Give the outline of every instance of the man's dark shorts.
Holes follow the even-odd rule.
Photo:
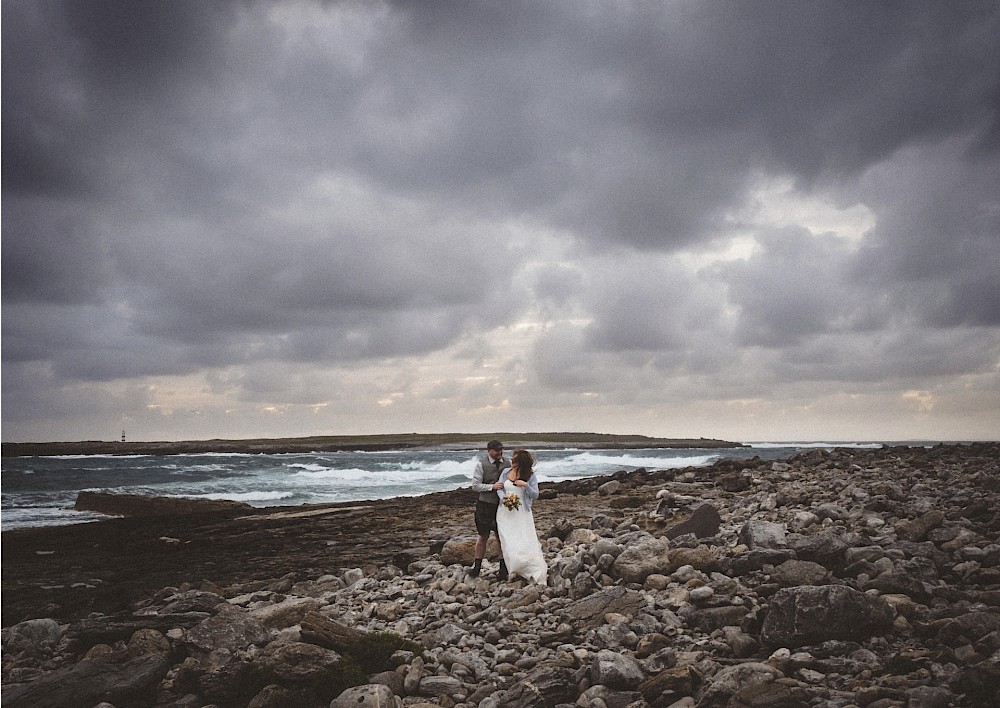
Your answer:
[[[475,512],[475,523],[477,531],[480,536],[489,536],[491,532],[497,533],[496,519],[498,504],[492,504],[477,500]]]

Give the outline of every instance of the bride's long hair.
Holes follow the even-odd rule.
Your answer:
[[[517,449],[511,456],[512,464],[516,464],[518,469],[518,478],[525,481],[529,480],[533,474],[533,467],[535,460],[529,451],[522,449]]]

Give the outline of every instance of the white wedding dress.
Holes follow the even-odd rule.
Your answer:
[[[504,482],[504,496],[514,494],[521,498],[521,506],[515,510],[508,510],[501,501],[497,511],[497,528],[505,563],[510,576],[516,575],[543,585],[547,584],[547,565],[543,557],[541,546],[534,525],[533,514],[528,508],[523,496],[523,488],[515,485],[509,481]]]

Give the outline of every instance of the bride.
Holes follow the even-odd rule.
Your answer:
[[[547,568],[535,528],[531,509],[533,501],[538,498],[539,492],[537,479],[533,472],[534,458],[527,450],[516,450],[511,457],[511,467],[501,478],[503,489],[498,491],[501,501],[497,511],[497,528],[506,567],[510,576],[516,575],[543,585],[547,583]]]

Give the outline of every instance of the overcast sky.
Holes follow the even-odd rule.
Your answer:
[[[589,431],[740,440],[1000,439],[1000,10],[995,2],[326,2],[4,1],[2,5],[2,436],[5,441],[105,439],[158,440],[398,432]]]

